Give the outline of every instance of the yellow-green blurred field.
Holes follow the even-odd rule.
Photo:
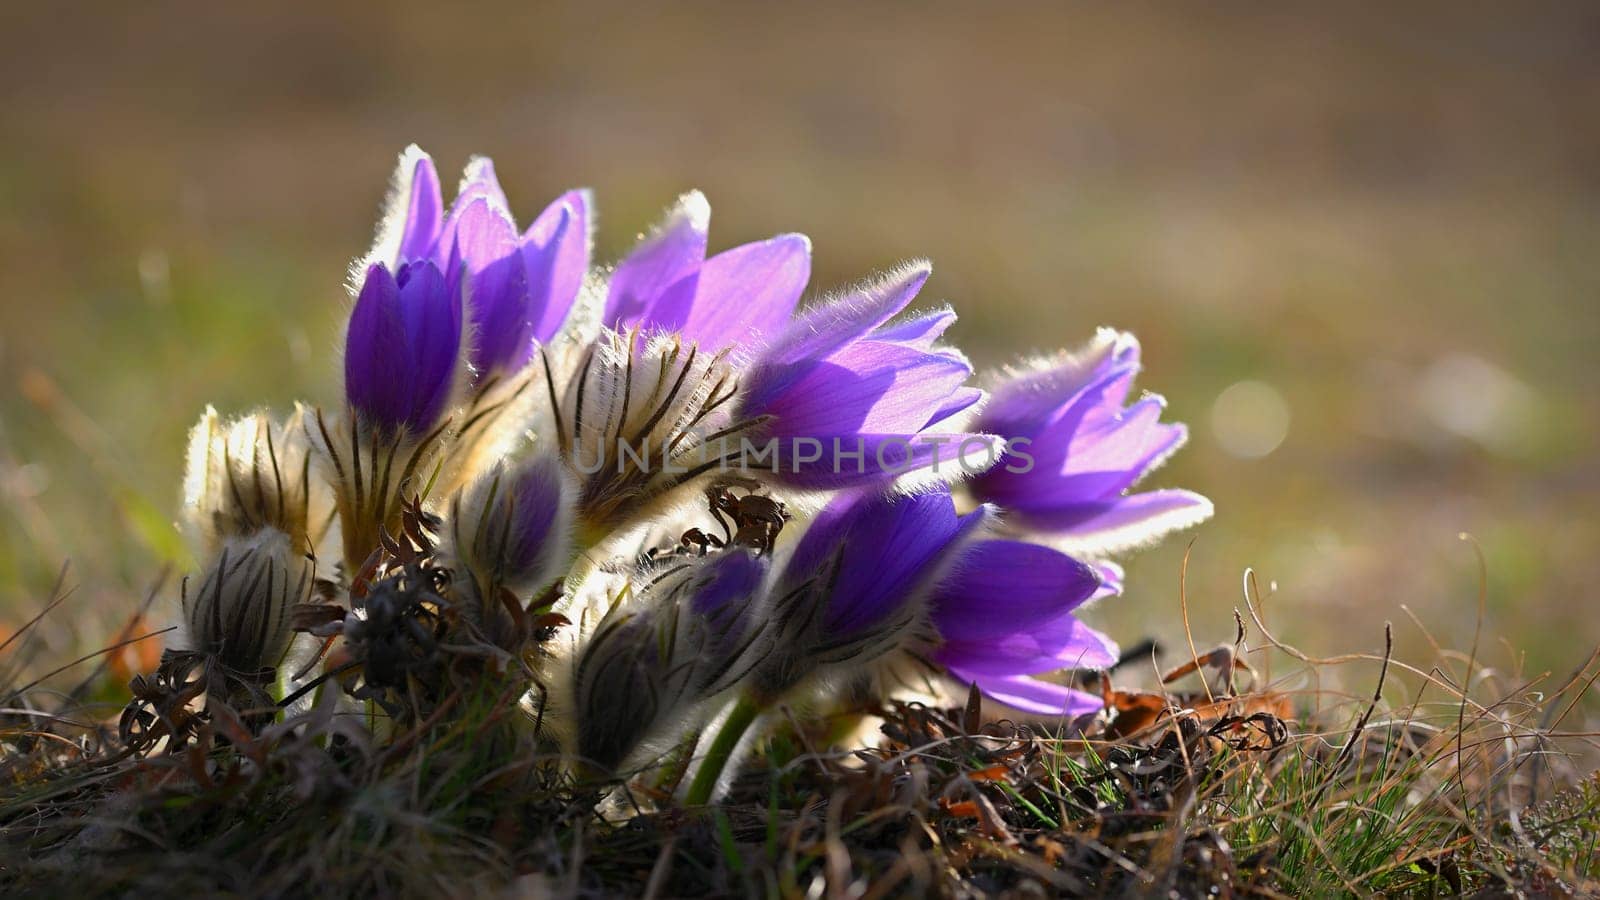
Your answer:
[[[487,152],[524,219],[567,186],[594,187],[601,207],[597,258],[613,259],[678,191],[697,185],[711,198],[718,247],[793,229],[813,236],[816,289],[837,285],[913,255],[936,263],[927,298],[952,301],[964,317],[952,336],[984,365],[1085,340],[1100,323],[1136,330],[1149,360],[1142,386],[1167,394],[1173,417],[1192,423],[1191,445],[1154,479],[1213,496],[1219,515],[1196,533],[1187,585],[1197,642],[1228,640],[1245,566],[1279,585],[1268,611],[1280,635],[1317,654],[1380,647],[1383,619],[1395,619],[1402,654],[1429,648],[1405,606],[1447,647],[1472,642],[1479,566],[1461,531],[1477,536],[1488,562],[1485,654],[1499,667],[1568,672],[1594,647],[1600,540],[1600,14],[1579,8],[1212,7],[731,4],[673,8],[514,5],[489,10],[413,2],[382,11],[331,2],[293,14],[180,4],[29,5],[8,11],[0,83],[0,621],[15,625],[42,605],[64,560],[78,592],[52,640],[98,641],[122,621],[171,554],[184,433],[207,401],[226,411],[337,397],[346,264],[365,248],[394,154],[416,140],[449,168]],[[1128,595],[1098,614],[1119,638],[1183,640],[1176,599],[1183,538],[1132,560]]]

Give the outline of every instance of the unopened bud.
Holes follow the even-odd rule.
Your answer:
[[[247,538],[232,538],[225,540],[196,590],[185,592],[184,613],[190,649],[211,655],[234,672],[253,673],[278,665],[290,638],[290,610],[295,604],[307,601],[313,581],[310,562],[291,548],[288,536],[274,529],[264,529]]]

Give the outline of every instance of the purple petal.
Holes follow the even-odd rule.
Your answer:
[[[1088,626],[1070,613],[1049,621],[1033,623],[1032,630],[1011,632],[983,639],[948,639],[934,654],[935,661],[974,674],[998,676],[1045,673],[1066,669],[1104,669],[1118,661],[1118,647],[1109,637]],[[1005,616],[1009,610],[998,608],[993,612],[998,616]]]
[[[695,275],[682,279],[665,293],[650,313],[650,324],[677,331],[705,348],[719,349],[745,342],[756,336],[775,334],[788,322],[809,279],[811,243],[804,235],[788,234],[730,249],[708,260]]]
[[[478,197],[458,213],[446,233],[452,236],[469,276],[469,296],[475,339],[472,362],[481,373],[497,369],[513,371],[530,357],[532,339],[528,318],[528,282],[515,226],[503,210],[484,197]]]
[[[1037,438],[1058,436],[1065,441],[1085,420],[1098,419],[1121,412],[1121,407],[1114,397],[1126,392],[1137,372],[1137,367],[1113,367],[1086,373],[1081,378],[1066,366],[1017,377],[996,387],[980,419],[980,426],[1011,436],[1022,435]]]
[[[467,165],[456,197],[451,206],[451,217],[474,201],[481,199],[486,200],[496,208],[503,211],[510,218],[510,205],[497,179],[492,159],[478,155],[470,159]],[[449,235],[449,216],[447,216],[446,225],[442,232],[447,240]]]
[[[1092,694],[1024,676],[1001,677],[969,674],[957,669],[950,669],[948,673],[964,683],[975,683],[985,695],[996,701],[1031,714],[1042,716],[1062,716],[1071,718],[1098,713],[1104,706],[1103,699]]]
[[[861,633],[893,615],[936,575],[936,567],[953,544],[975,529],[986,517],[980,512],[958,517],[948,492],[903,496],[842,496],[815,517],[785,568],[778,588],[781,595],[817,578],[829,578],[824,624],[827,633],[843,637]]]
[[[1101,561],[1094,564],[1103,585],[1090,599],[1095,600],[1110,596],[1120,596],[1124,589],[1125,574],[1122,566],[1116,563],[1108,561]]]
[[[976,674],[1000,675],[1033,674],[1069,669],[1100,669],[1114,664],[1118,660],[1116,644],[1104,635],[1086,625],[1074,615],[1067,614],[1050,621],[1035,623],[1032,631],[1007,633],[980,640],[951,639],[946,641],[934,654],[935,661]]]
[[[903,322],[877,329],[871,337],[876,341],[899,343],[925,350],[931,350],[934,344],[957,319],[955,312],[948,307],[917,315]]]
[[[405,376],[411,388],[410,412],[405,423],[413,434],[423,434],[439,422],[449,399],[461,351],[462,315],[460,288],[446,282],[446,276],[430,263],[413,263],[404,268],[396,280],[400,288],[400,305],[405,324],[410,367]]]
[[[544,210],[523,236],[524,256],[530,291],[530,315],[534,339],[547,343],[563,326],[587,275],[590,257],[589,195],[587,191],[569,191]]]
[[[1163,489],[1108,499],[1037,510],[1018,510],[1013,519],[1021,526],[1061,537],[1086,546],[1124,547],[1145,543],[1169,532],[1198,524],[1211,516],[1214,505],[1206,498],[1193,492],[1177,489]]]
[[[1186,435],[1185,426],[1158,422],[1165,401],[1153,395],[1126,409],[1102,405],[1103,392],[1113,389],[1115,379],[1105,379],[1041,421],[1006,423],[986,408],[975,427],[1000,429],[993,433],[1030,438],[1031,443],[1026,446],[1027,460],[1013,454],[972,484],[973,492],[984,500],[1016,509],[1041,510],[1111,498],[1126,490],[1180,446]]]
[[[651,317],[655,303],[668,288],[697,272],[705,258],[710,209],[702,193],[691,191],[681,197],[660,226],[637,246],[617,267],[610,281],[604,321],[610,327],[656,324]]]
[[[767,406],[746,411],[777,416],[772,432],[788,437],[828,438],[859,433],[917,433],[972,374],[966,363],[900,345],[863,341],[844,348],[826,361],[813,364],[779,396],[770,397]]]
[[[402,158],[401,166],[411,162],[412,169],[408,176],[400,175],[407,197],[397,261],[404,261],[427,258],[433,250],[440,232],[443,207],[439,178],[433,162],[428,155],[412,148]]]
[[[1068,444],[1065,473],[1093,478],[1106,474],[1113,475],[1106,483],[1110,485],[1108,492],[1120,491],[1169,456],[1186,438],[1186,426],[1158,422],[1166,404],[1163,398],[1151,394],[1118,414],[1105,417],[1098,422],[1090,420]],[[1131,480],[1124,481],[1124,473],[1131,473]]]
[[[986,396],[985,392],[980,389],[971,387],[962,387],[955,391],[950,396],[933,414],[923,427],[930,428],[955,416],[983,400]]]
[[[380,265],[372,265],[368,269],[348,325],[345,350],[345,393],[350,406],[373,422],[389,429],[399,428],[409,414],[410,398],[405,389],[408,348],[405,325],[401,313],[399,288],[388,270]]]
[[[503,206],[497,205],[487,197],[479,196],[452,209],[442,236],[447,245],[452,243],[459,251],[461,259],[472,273],[480,272],[489,264],[511,255],[519,243],[514,223]]]
[[[963,552],[959,565],[940,586],[933,599],[934,624],[946,639],[971,641],[1036,630],[1036,626],[1055,621],[1085,602],[1101,587],[1101,579],[1096,569],[1056,550],[1034,544],[1008,540],[987,540],[974,545]]]
[[[932,272],[927,262],[913,262],[829,302],[805,310],[777,337],[759,359],[759,365],[775,368],[824,357],[866,334],[904,309],[917,294]]]
[[[518,255],[496,261],[472,279],[469,295],[471,299],[474,338],[470,359],[475,371],[484,374],[495,371],[510,373],[519,371],[532,356],[534,341],[528,319],[527,289],[525,272]]]

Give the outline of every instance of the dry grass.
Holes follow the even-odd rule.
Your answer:
[[[332,677],[309,708],[257,710],[192,696],[161,710],[152,729],[118,728],[117,701],[128,699],[104,653],[38,681],[8,669],[0,830],[0,882],[7,890],[116,896],[153,890],[236,895],[465,895],[515,889],[578,895],[946,896],[1055,895],[1305,896],[1355,894],[1579,896],[1600,888],[1600,781],[1579,776],[1590,737],[1576,730],[1574,711],[1600,672],[1597,656],[1565,677],[1491,670],[1471,650],[1413,664],[1382,651],[1318,660],[1275,640],[1251,591],[1229,645],[1186,658],[1160,692],[1113,689],[1138,667],[1132,660],[1103,682],[1109,711],[1080,735],[994,718],[975,693],[961,709],[903,703],[792,716],[717,806],[683,809],[670,799],[683,767],[672,758],[621,783],[575,777],[519,705],[526,679],[459,655],[434,658],[384,710],[342,705]],[[1330,686],[1347,666],[1374,667],[1371,685],[1354,695]],[[836,739],[866,721],[877,725],[867,740]],[[7,641],[8,660],[29,642],[26,628]],[[159,694],[141,678],[131,709]],[[64,591],[45,606],[53,616],[71,609]],[[73,687],[46,688],[77,672]]]

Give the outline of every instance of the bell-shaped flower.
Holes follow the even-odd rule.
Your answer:
[[[841,495],[817,515],[784,565],[772,591],[770,615],[778,634],[774,650],[755,671],[753,687],[765,707],[805,682],[845,670],[854,674],[892,651],[926,641],[930,637],[923,602],[943,570],[953,562],[962,543],[972,537],[988,517],[986,509],[958,516],[947,491],[903,495]]]
[[[460,283],[453,282],[430,260],[402,263],[396,273],[377,263],[368,267],[349,322],[345,348],[345,391],[348,404],[361,424],[379,434],[405,442],[420,442],[442,424],[462,379],[463,326]]]
[[[536,345],[554,337],[568,317],[587,273],[590,251],[590,199],[587,191],[569,191],[547,206],[525,231],[519,231],[490,159],[474,158],[467,166],[456,197],[448,210],[443,208],[439,176],[431,158],[413,145],[403,153],[393,180],[388,207],[369,261],[379,263],[395,272],[405,263],[426,260],[445,273],[457,264],[465,271],[475,389],[483,390],[498,378],[518,373],[531,360]]]
[[[382,529],[397,530],[404,500],[420,495],[447,439],[466,374],[460,283],[447,278],[430,260],[402,263],[395,276],[381,263],[368,266],[349,322],[345,350],[346,414],[325,415],[320,409],[308,421],[305,429],[334,494],[347,573],[354,575],[379,547]]]
[[[736,685],[768,646],[765,628],[755,602],[766,571],[765,559],[736,547],[707,557],[670,557],[639,573],[633,595],[619,600],[598,624],[576,657],[573,680],[577,754],[584,762],[610,772],[642,758],[641,750],[666,742],[698,724],[710,703]]]
[[[1091,698],[1028,676],[1070,668],[1103,668],[1116,660],[1115,645],[1077,620],[1073,611],[1107,589],[1101,571],[1053,549],[1015,541],[983,538],[979,530],[992,519],[987,508],[959,516],[947,490],[901,497],[881,495],[836,500],[817,517],[786,564],[774,592],[772,616],[780,632],[776,651],[758,675],[757,689],[774,698],[811,676],[845,664],[853,672],[895,650],[907,650],[943,665],[958,680],[975,683],[989,696],[1030,712],[1055,715],[1082,712]]]
[[[1000,506],[1009,526],[1069,552],[1106,553],[1149,542],[1171,531],[1195,525],[1213,514],[1210,500],[1187,490],[1165,489],[1134,493],[1130,489],[1183,445],[1187,432],[1183,424],[1159,421],[1166,401],[1153,393],[1127,403],[1140,363],[1139,344],[1131,334],[1103,328],[1087,349],[1077,355],[1041,361],[1009,372],[991,389],[991,397],[971,427],[1007,438],[1007,450],[997,464],[964,485],[975,500]]]
[[[932,271],[925,263],[913,263],[799,315],[755,356],[744,376],[735,419],[764,421],[749,437],[760,452],[746,455],[745,465],[753,470],[764,467],[780,482],[804,489],[838,489],[907,478],[926,482],[958,480],[990,465],[999,454],[999,441],[985,434],[943,431],[941,424],[981,399],[982,393],[965,385],[973,370],[963,355],[936,342],[955,317],[947,308],[890,323],[914,298]]]
[[[909,495],[862,493],[841,495],[819,513],[785,563],[770,591],[766,614],[774,636],[759,655],[739,701],[732,706],[701,761],[685,796],[689,803],[705,803],[727,784],[727,770],[746,734],[768,708],[794,693],[822,687],[837,679],[858,680],[900,657],[942,663],[956,679],[973,682],[995,699],[1035,713],[1058,715],[1086,711],[1081,696],[1027,676],[1066,667],[1106,666],[1116,648],[1072,617],[1072,611],[1104,589],[1098,571],[1050,549],[1008,541],[984,540],[980,535],[993,516],[990,507],[959,515],[947,488],[929,492]],[[1011,571],[1013,566],[1036,566],[1032,571]]]
[[[767,240],[744,244],[706,259],[710,207],[702,193],[694,190],[680,197],[661,223],[618,264],[609,278],[603,324],[620,331],[672,332],[708,351],[718,351],[777,333],[789,320],[810,276],[810,240],[801,234],[782,234]]]

